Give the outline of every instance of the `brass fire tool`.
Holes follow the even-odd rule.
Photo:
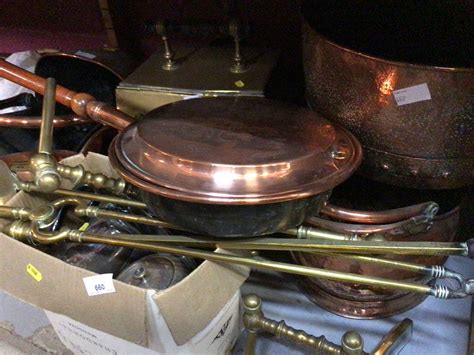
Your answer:
[[[364,344],[363,339],[359,333],[355,331],[348,331],[342,336],[340,346],[329,341],[323,336],[317,337],[307,333],[302,330],[298,330],[286,325],[285,321],[276,321],[265,317],[262,310],[262,302],[261,298],[254,294],[249,294],[243,298],[243,305],[244,309],[243,322],[248,334],[247,336],[246,355],[254,355],[258,332],[265,332],[270,334],[279,339],[286,340],[298,345],[304,346],[311,349],[315,354],[342,355],[358,355],[369,354],[363,350]],[[409,341],[412,335],[413,322],[407,318],[389,331],[370,354],[378,355],[397,354]]]
[[[35,178],[33,182],[18,182],[17,186],[24,191],[40,192],[66,196],[48,206],[43,206],[32,211],[10,209],[6,207],[0,209],[1,217],[19,219],[4,228],[4,232],[14,238],[47,244],[65,240],[74,242],[99,243],[182,255],[219,262],[236,264],[313,277],[370,285],[388,289],[395,289],[426,294],[445,299],[464,297],[473,294],[472,280],[466,280],[419,265],[404,266],[398,262],[391,262],[393,267],[410,267],[426,273],[430,272],[437,277],[450,277],[459,281],[459,288],[454,290],[446,287],[437,285],[433,287],[414,283],[402,282],[283,263],[188,248],[189,246],[211,248],[221,247],[226,249],[247,250],[281,250],[315,252],[422,255],[461,255],[474,257],[474,242],[461,243],[407,242],[381,242],[378,238],[366,241],[352,235],[343,235],[307,227],[293,228],[283,233],[298,237],[297,239],[279,238],[257,238],[234,241],[194,237],[145,235],[94,235],[64,227],[60,232],[51,233],[44,230],[54,218],[56,209],[65,205],[74,205],[76,216],[113,218],[136,223],[148,224],[181,230],[183,229],[157,219],[118,212],[114,212],[86,206],[81,199],[106,202],[139,208],[146,208],[145,204],[122,197],[91,194],[60,189],[61,179],[67,179],[78,185],[87,185],[106,190],[124,197],[134,192],[122,179],[109,178],[102,174],[94,174],[86,170],[81,166],[70,167],[56,162],[51,154],[53,130],[52,121],[54,114],[55,81],[48,78],[46,88],[38,153],[31,158],[31,168]],[[389,267],[390,262],[380,258],[379,262]],[[377,262],[377,258],[372,258],[371,262]]]

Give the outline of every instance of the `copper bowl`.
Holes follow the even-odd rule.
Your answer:
[[[392,201],[390,208],[399,207],[405,198],[409,204],[419,198],[434,199],[440,201],[441,211],[440,215],[434,215],[437,211],[437,204],[427,203],[425,213],[415,214],[406,219],[384,224],[367,224],[341,219],[336,221],[314,217],[308,219],[306,223],[333,231],[348,234],[356,234],[363,237],[375,233],[382,234],[388,241],[425,241],[448,242],[455,240],[459,222],[460,210],[458,206],[461,200],[462,191],[431,192],[396,188],[354,177],[342,185],[340,193],[335,189],[334,201],[339,204],[344,203],[352,207],[363,207],[360,203],[366,203],[373,198],[370,208],[385,205],[383,200]],[[417,305],[425,299],[425,295],[383,290],[368,286],[305,278],[300,280],[300,286],[315,303],[331,312],[350,318],[377,318],[389,316],[403,312]],[[431,280],[414,273],[363,263],[353,260],[331,256],[294,252],[293,256],[296,262],[303,265],[384,278],[395,280],[414,281],[427,283]],[[423,265],[439,265],[445,263],[446,257],[425,257],[387,256],[382,255],[383,258],[395,260],[407,261]],[[353,191],[352,197],[347,198],[348,192]],[[347,201],[351,198],[357,198],[351,203]],[[407,206],[407,210],[413,210],[412,206]],[[405,209],[401,207],[400,213]]]
[[[303,56],[307,101],[312,108],[334,122],[350,130],[360,140],[364,150],[364,159],[359,172],[373,179],[398,186],[425,189],[452,189],[474,184],[474,67],[472,46],[474,13],[472,2],[457,0],[449,1],[431,0],[409,1],[387,0],[383,1],[349,0],[305,0],[303,7]]]

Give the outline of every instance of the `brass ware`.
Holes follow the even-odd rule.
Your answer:
[[[76,198],[64,198],[53,202],[49,205],[41,206],[32,210],[22,210],[12,207],[3,207],[0,211],[5,218],[22,218],[6,226],[3,231],[12,237],[23,241],[30,240],[34,243],[51,244],[63,241],[104,244],[121,247],[142,249],[157,252],[162,252],[209,260],[218,262],[231,263],[289,273],[332,280],[352,282],[388,289],[394,289],[434,296],[440,298],[453,298],[466,297],[474,292],[470,280],[466,282],[460,275],[459,288],[454,290],[443,286],[429,286],[406,282],[402,282],[353,274],[270,261],[196,250],[183,247],[185,245],[212,247],[223,247],[231,250],[235,244],[241,245],[235,249],[267,249],[270,244],[276,245],[281,244],[280,249],[298,250],[300,243],[292,243],[283,239],[274,241],[270,238],[262,238],[256,241],[245,240],[238,243],[214,240],[201,240],[193,238],[176,236],[136,235],[131,234],[121,235],[115,235],[93,234],[64,227],[60,232],[48,232],[41,229],[49,226],[54,219],[55,210],[67,205],[76,205],[75,212],[79,215],[86,215],[99,216],[98,211],[93,209],[89,214],[83,202]],[[467,244],[459,243],[457,247],[463,254],[472,256],[474,247],[472,241]],[[418,252],[431,249],[426,246],[436,243],[418,243]],[[316,242],[316,249],[321,249],[321,245],[334,243],[332,241]],[[449,273],[437,270],[437,275],[441,277],[452,277]],[[305,249],[315,247],[311,241],[305,245]],[[103,215],[116,218],[121,216],[113,213]],[[445,243],[443,251],[449,251],[449,244]],[[133,219],[129,221],[141,222],[141,219]],[[150,238],[155,242],[142,242]],[[29,225],[25,222],[27,218],[31,221]],[[398,251],[400,246],[391,249]],[[440,252],[441,248],[437,247],[436,252]],[[173,246],[178,243],[178,248]]]
[[[90,193],[79,191],[73,191],[59,188],[52,192],[52,194],[57,195],[68,197],[75,197],[92,201],[103,202],[111,203],[111,204],[123,206],[127,206],[140,209],[145,209],[146,205],[141,202],[129,199],[117,197],[118,196],[112,196],[108,195],[108,196],[98,194]]]
[[[474,75],[472,51],[466,50],[472,41],[472,10],[468,2],[460,1],[447,2],[443,1],[404,2],[386,1],[381,5],[371,2],[347,0],[340,2],[324,0],[306,0],[303,6],[303,59],[305,70],[306,96],[311,107],[329,119],[347,128],[359,138],[364,148],[364,160],[359,172],[375,180],[400,186],[424,189],[446,189],[472,185],[474,181],[474,133],[472,95],[474,91]],[[416,93],[396,91],[413,87],[419,85],[426,85],[422,101],[406,104]],[[398,104],[395,95],[400,95]]]
[[[329,341],[323,336],[316,337],[301,330],[298,330],[286,325],[285,321],[276,321],[265,317],[262,310],[262,302],[261,298],[254,294],[248,294],[243,299],[243,305],[244,309],[243,322],[248,334],[246,349],[245,351],[246,355],[251,355],[255,354],[255,350],[256,340],[258,332],[265,332],[271,334],[276,338],[286,340],[298,345],[304,346],[311,349],[315,354],[360,355],[368,353],[363,350],[364,344],[363,340],[359,333],[353,331],[349,331],[344,334],[341,339],[341,346]],[[377,355],[398,353],[406,344],[410,340],[412,333],[413,322],[407,318],[390,330],[376,347],[370,354],[377,354]]]
[[[165,59],[165,63],[160,67],[164,70],[168,71],[172,71],[177,69],[182,65],[174,60],[175,54],[171,49],[169,42],[165,25],[161,20],[155,26],[156,33],[160,35],[164,45],[164,51],[163,58]]]
[[[243,73],[249,70],[249,66],[245,63],[244,64],[244,59],[241,53],[240,40],[241,42],[240,26],[237,20],[232,20],[229,24],[229,32],[234,39],[235,53],[233,59],[234,63],[230,68],[231,73],[238,74]]]
[[[52,78],[48,78],[46,81],[45,94],[43,102],[43,108],[42,115],[38,148],[38,153],[46,153],[50,154],[52,152],[53,142],[53,123],[55,112],[55,101],[56,81]]]
[[[34,180],[34,177],[30,167],[30,163],[31,157],[37,152],[20,152],[16,153],[13,153],[0,156],[0,160],[6,163],[11,172],[13,172],[21,181],[26,182],[30,182]],[[52,154],[55,160],[58,161],[76,154],[78,154],[74,152],[65,150],[60,150],[56,151],[53,151]]]
[[[161,48],[148,58],[145,62],[123,81],[119,85],[116,92],[117,96],[117,107],[122,111],[134,117],[140,117],[161,106],[174,102],[197,96],[212,97],[244,96],[263,97],[268,93],[270,83],[279,54],[276,50],[270,49],[246,47],[246,57],[251,64],[245,72],[237,74],[230,71],[235,53],[235,49],[228,46],[206,46],[198,48],[193,44],[187,46],[176,43],[173,48],[176,54],[173,59],[180,62],[181,66],[179,70],[169,71],[163,71],[161,67],[167,63],[164,57],[167,49]]]

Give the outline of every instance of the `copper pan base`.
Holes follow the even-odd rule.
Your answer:
[[[368,301],[360,301],[352,299],[345,299],[334,295],[327,291],[316,282],[303,278],[299,278],[298,282],[298,286],[312,302],[324,309],[334,314],[353,319],[375,319],[388,317],[405,312],[415,307],[424,301],[427,297],[426,295],[413,293],[399,293],[395,296],[391,298]]]

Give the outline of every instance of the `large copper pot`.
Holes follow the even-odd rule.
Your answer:
[[[308,104],[329,119],[349,129],[362,142],[365,157],[359,172],[376,180],[400,186],[433,189],[456,188],[474,184],[474,75],[473,34],[474,8],[471,1],[457,1],[434,0],[411,1],[319,0],[306,0],[303,6],[303,58],[305,71],[306,93]]]
[[[355,215],[338,215],[338,220],[316,217],[312,217],[307,220],[308,224],[336,232],[348,234],[356,234],[361,237],[377,234],[383,235],[386,240],[397,241],[429,241],[446,242],[455,240],[459,221],[459,204],[464,191],[423,191],[408,189],[394,188],[381,183],[370,182],[365,179],[354,177],[335,190],[332,200],[336,203],[345,207],[368,208],[363,218],[354,219]],[[301,287],[314,302],[331,312],[352,318],[380,318],[403,312],[415,306],[424,300],[426,296],[396,291],[388,291],[362,285],[304,278],[300,280]],[[429,278],[423,278],[412,272],[393,269],[342,257],[295,252],[293,256],[298,263],[309,266],[399,280],[425,282],[430,282]],[[428,257],[380,256],[386,259],[412,262],[423,265],[439,265],[445,262],[446,257]],[[404,218],[388,223],[380,223],[382,215],[395,214],[375,210],[384,206],[391,208]],[[436,203],[420,204],[424,211],[412,206],[402,207],[403,203],[409,204],[421,199],[429,199],[438,200],[440,209],[438,216],[438,207]]]

